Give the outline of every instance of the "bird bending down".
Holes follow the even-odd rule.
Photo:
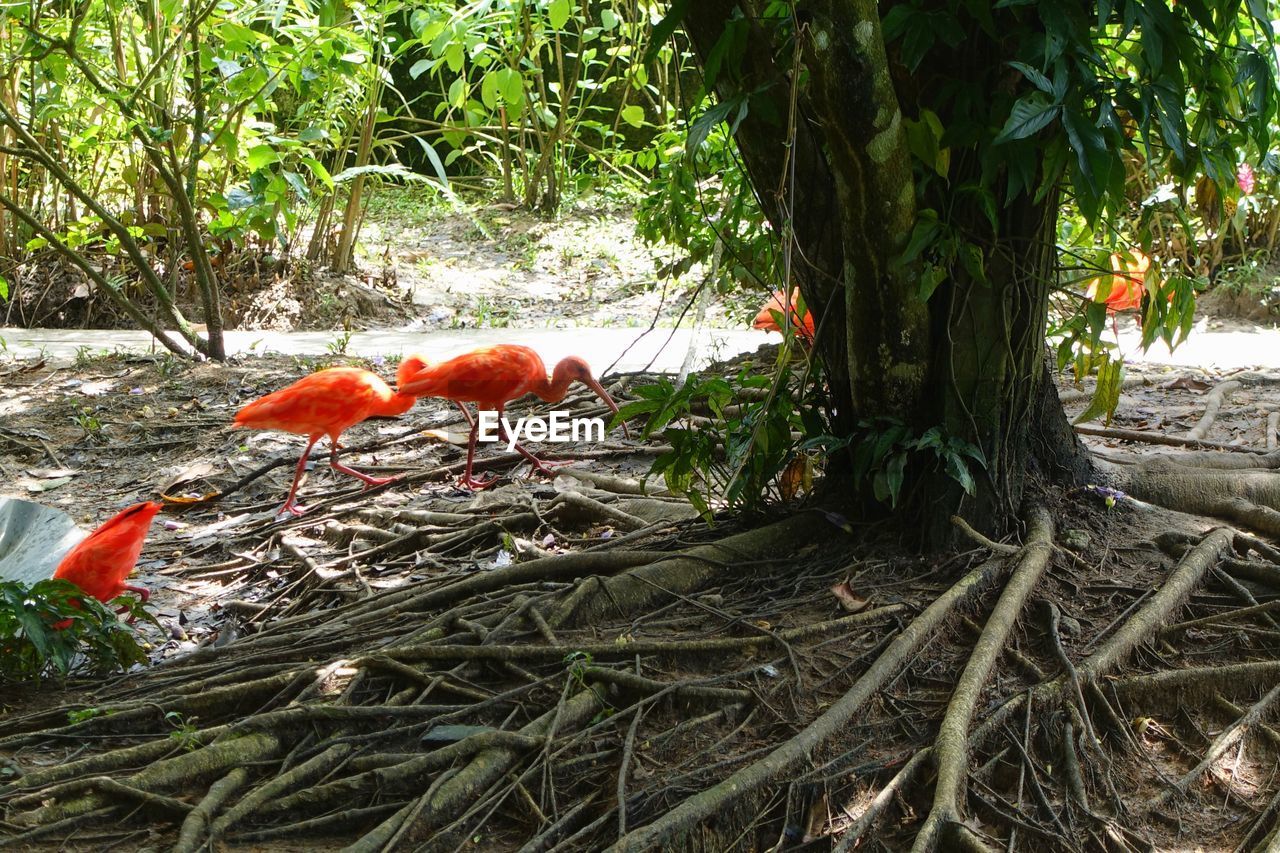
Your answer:
[[[234,427],[278,430],[308,436],[308,442],[300,457],[289,493],[277,515],[287,512],[299,517],[306,511],[295,503],[296,494],[310,451],[320,438],[327,435],[331,445],[330,464],[333,469],[362,480],[367,487],[385,484],[396,479],[370,476],[342,464],[338,457],[340,435],[349,428],[373,416],[396,416],[408,411],[416,401],[416,397],[393,391],[378,375],[366,370],[352,367],[335,367],[313,373],[284,388],[269,394],[243,407],[235,416]],[[397,376],[399,382],[421,370],[426,363],[415,357],[408,357],[400,363]]]
[[[790,308],[790,324],[799,338],[811,344],[815,335],[814,319],[810,311],[806,309],[802,319],[796,307],[801,300],[798,287],[793,290],[789,305],[784,305],[785,296],[782,290],[775,291],[768,302],[763,306],[753,322],[753,329],[782,332],[777,320],[777,316],[786,316]]]
[[[476,403],[477,412],[494,409],[498,415],[498,431],[503,440],[510,440],[502,420],[505,404],[532,392],[546,402],[560,402],[565,396],[569,385],[577,379],[592,388],[611,411],[618,412],[618,406],[594,377],[585,361],[573,355],[557,363],[550,378],[541,358],[529,347],[503,344],[482,348],[422,369],[412,376],[398,378],[398,391],[402,394],[445,398],[457,403],[471,427],[465,472],[459,484],[472,489],[482,489],[492,485],[498,477],[479,480],[473,477],[473,461],[478,438],[479,418],[472,419],[463,403]],[[551,475],[548,465],[515,442],[515,448],[532,463],[534,470]]]
[[[52,577],[69,581],[88,595],[104,603],[109,603],[126,591],[136,592],[144,603],[149,599],[149,591],[143,587],[126,584],[125,580],[135,567],[151,522],[163,505],[155,502],[143,502],[127,508],[101,525],[69,551],[60,562]],[[70,624],[70,620],[64,620],[53,627],[62,628]],[[127,607],[117,611],[123,613]]]

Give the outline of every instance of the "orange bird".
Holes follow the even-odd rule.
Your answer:
[[[88,595],[108,604],[126,591],[136,592],[144,603],[149,599],[149,591],[143,587],[126,584],[125,580],[135,566],[152,520],[162,507],[159,502],[143,502],[127,508],[97,528],[63,557],[53,576],[73,583]],[[70,624],[68,619],[55,626],[60,628]]]
[[[499,418],[498,431],[503,439],[509,440],[501,420],[506,404],[531,392],[543,400],[554,403],[563,399],[570,384],[576,379],[591,387],[611,411],[618,412],[618,406],[594,377],[585,361],[573,355],[557,363],[550,378],[540,357],[529,347],[505,344],[481,348],[420,370],[412,376],[398,378],[398,391],[402,394],[445,398],[457,403],[471,427],[465,472],[459,483],[467,488],[482,489],[492,485],[498,477],[478,481],[472,476],[474,455],[478,437],[479,420],[473,420],[463,404],[469,402],[476,404],[477,411],[496,410]],[[548,465],[516,443],[515,448],[533,464],[534,470],[551,475]]]
[[[762,308],[753,322],[753,328],[766,331],[782,331],[774,315],[786,316],[787,310],[790,309],[790,323],[795,332],[802,340],[811,343],[816,332],[812,314],[806,309],[802,319],[796,307],[800,301],[800,290],[796,287],[792,294],[789,306],[784,305],[785,296],[782,290],[775,291],[770,299]]]
[[[1119,253],[1111,253],[1110,260],[1112,269],[1110,289],[1105,299],[1099,300],[1097,295],[1102,283],[1109,277],[1101,276],[1092,279],[1086,292],[1086,298],[1105,303],[1107,313],[1112,315],[1113,330],[1118,337],[1115,315],[1119,312],[1126,311],[1140,307],[1146,292],[1144,280],[1151,263],[1151,259],[1138,249],[1130,250],[1131,260],[1128,260]],[[1172,303],[1174,295],[1171,291],[1168,295],[1168,301]]]
[[[269,394],[241,408],[234,418],[234,427],[277,430],[309,436],[309,440],[299,460],[288,496],[277,515],[287,512],[301,516],[305,510],[296,504],[295,496],[310,451],[320,438],[327,435],[331,445],[330,465],[334,469],[364,481],[369,486],[383,485],[396,479],[373,477],[343,465],[338,459],[339,439],[342,432],[372,416],[395,416],[408,411],[417,400],[414,396],[393,391],[379,376],[367,370],[351,367],[335,367],[313,373],[285,388]],[[425,362],[415,357],[407,357],[398,367],[398,383],[424,368]]]
[[[1131,252],[1132,260],[1128,261],[1119,253],[1112,253],[1110,257],[1112,270],[1110,290],[1104,300],[1097,300],[1097,293],[1104,280],[1101,276],[1092,280],[1085,295],[1091,300],[1105,302],[1108,313],[1115,313],[1132,309],[1140,306],[1145,292],[1144,278],[1150,266],[1150,258],[1140,251],[1136,249]]]

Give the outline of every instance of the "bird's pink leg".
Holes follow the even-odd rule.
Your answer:
[[[366,483],[366,488],[383,485],[395,481],[397,477],[374,477],[351,468],[341,463],[338,458],[339,445],[331,439],[331,446],[330,464],[333,469],[357,478]]]
[[[131,591],[137,594],[140,598],[142,603],[146,603],[149,599],[150,594],[147,588],[125,584],[123,587],[124,590]]]
[[[463,403],[455,401],[456,404],[469,428],[475,427],[474,421],[469,411]]]
[[[149,599],[150,592],[145,588],[126,584],[122,586],[124,590],[134,592],[139,595],[142,603],[145,604]],[[128,612],[130,608],[125,606],[117,609],[116,613],[121,614]],[[130,617],[125,624],[132,624],[136,621],[134,617]]]
[[[296,505],[295,496],[311,449],[321,436],[314,434],[310,439],[300,458],[295,471],[295,475],[288,495],[285,502],[277,512],[277,516],[283,513],[288,512],[296,516],[304,515],[305,509]]]
[[[482,490],[493,485],[498,479],[496,475],[484,480],[477,480],[472,476],[474,455],[478,439],[478,420],[472,420],[467,412],[463,409],[466,414],[471,425],[465,472],[460,481],[462,487],[474,490]]]
[[[545,461],[538,458],[524,448],[517,442],[510,439],[503,424],[503,410],[500,406],[498,410],[498,429],[500,437],[505,441],[512,444],[518,452],[531,462],[534,470],[551,477],[555,476],[554,468],[561,467],[572,464],[572,460],[556,461]]]

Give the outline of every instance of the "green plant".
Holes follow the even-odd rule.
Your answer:
[[[326,344],[326,348],[331,355],[336,356],[343,356],[347,354],[351,339],[353,334],[351,330],[344,330],[333,339]]]
[[[686,497],[708,523],[718,503],[744,511],[759,511],[768,501],[794,499],[800,482],[811,481],[816,458],[834,451],[844,443],[829,435],[823,418],[812,405],[797,403],[789,389],[791,374],[784,370],[779,378],[742,371],[734,385],[719,376],[703,379],[690,375],[680,387],[664,376],[654,384],[634,388],[637,399],[622,406],[613,423],[647,414],[642,438],[660,432],[673,448],[653,461],[651,474],[662,474],[669,490]],[[683,420],[688,426],[672,425]]]
[[[940,427],[933,427],[916,436],[908,425],[892,417],[861,421],[851,444],[853,461],[853,475],[856,480],[869,485],[876,500],[887,504],[892,508],[897,506],[908,467],[914,462],[924,469],[939,468],[970,496],[975,495],[975,479],[970,467],[973,463],[985,470],[986,462],[980,449],[964,439],[947,435]]]
[[[95,437],[102,431],[102,426],[101,422],[93,413],[92,408],[86,406],[76,410],[72,417],[74,421],[84,432],[86,437]]]
[[[746,112],[742,103],[717,103],[705,98],[697,108],[698,116],[692,123],[677,122],[657,135],[646,150],[618,155],[654,173],[636,210],[636,233],[650,245],[664,244],[682,250],[678,258],[659,263],[659,278],[682,276],[698,264],[706,267],[709,284],[720,294],[737,286],[772,287],[783,278],[777,236],[768,224],[744,174],[731,135]]]
[[[134,630],[118,621],[112,611],[65,580],[51,579],[38,582],[30,587],[10,581],[0,583],[0,680],[14,681],[37,680],[51,675],[64,676],[79,672],[99,674],[124,669],[148,660]],[[142,610],[144,618],[153,619]]]
[[[169,735],[171,739],[177,742],[184,751],[191,751],[202,745],[199,736],[199,728],[196,717],[187,718],[182,713],[175,711],[165,712],[164,719],[175,728]]]
[[[88,708],[68,711],[67,715],[68,723],[75,724],[87,721],[104,715],[104,712],[98,708],[92,707]]]
[[[428,74],[436,86],[423,101],[431,116],[410,115],[407,120],[420,130],[403,136],[417,141],[437,172],[463,159],[501,174],[504,197],[511,198],[521,189],[526,205],[555,211],[566,191],[574,189],[586,173],[576,171],[583,163],[592,161],[616,175],[636,182],[644,176],[609,156],[624,139],[624,128],[643,128],[648,116],[668,112],[667,91],[650,81],[655,69],[664,77],[671,54],[666,50],[658,60],[641,59],[651,33],[647,7],[615,0],[583,5],[566,0],[498,0],[460,5],[450,0],[430,0],[417,6],[408,19],[413,38],[405,42],[404,54],[419,57],[408,70],[414,80]],[[447,149],[443,161],[421,132],[436,134]]]

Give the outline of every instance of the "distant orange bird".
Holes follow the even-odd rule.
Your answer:
[[[1110,290],[1104,300],[1109,314],[1133,309],[1140,306],[1145,292],[1144,278],[1150,267],[1150,258],[1140,251],[1135,249],[1131,252],[1132,260],[1128,261],[1119,253],[1112,253],[1110,257],[1112,270]],[[1097,302],[1097,293],[1106,277],[1100,276],[1092,280],[1086,292],[1087,298]]]
[[[330,464],[333,469],[362,480],[369,486],[383,485],[396,479],[370,476],[342,464],[338,459],[339,437],[345,430],[373,416],[395,416],[408,411],[416,401],[416,396],[395,392],[377,375],[367,370],[351,367],[335,367],[313,373],[285,388],[269,394],[241,408],[234,418],[234,427],[277,430],[309,436],[309,440],[299,460],[288,496],[277,514],[288,512],[298,517],[306,511],[296,504],[295,497],[311,448],[327,434],[331,445]],[[400,362],[397,376],[400,384],[423,368],[426,363],[414,356]]]
[[[800,291],[797,287],[791,295],[790,306],[784,306],[784,294],[782,290],[775,291],[771,298],[762,308],[753,322],[753,329],[782,332],[774,314],[785,316],[788,308],[790,308],[790,322],[795,332],[802,340],[811,343],[815,335],[815,327],[812,314],[806,309],[802,319],[796,307],[800,301]]]
[[[585,361],[573,355],[557,363],[550,378],[540,357],[529,347],[503,344],[482,348],[422,369],[412,376],[398,378],[398,391],[402,394],[446,398],[458,404],[471,427],[465,472],[459,483],[467,488],[482,489],[492,485],[497,477],[477,481],[472,473],[479,426],[478,418],[473,420],[463,404],[468,402],[476,404],[477,411],[496,410],[499,418],[498,433],[507,440],[507,432],[501,421],[506,404],[531,392],[546,402],[558,402],[564,398],[569,385],[576,380],[588,385],[614,413],[618,411],[617,405],[594,377]],[[532,463],[535,470],[552,475],[546,464],[516,443],[515,448]]]
[[[1118,338],[1118,329],[1115,315],[1119,312],[1135,309],[1141,306],[1145,293],[1145,278],[1151,264],[1151,259],[1139,250],[1134,249],[1129,252],[1131,259],[1127,259],[1119,253],[1110,253],[1111,276],[1100,276],[1092,279],[1086,291],[1086,297],[1092,301],[1105,303],[1107,312],[1112,318],[1113,330]],[[1101,286],[1109,277],[1110,289],[1105,299],[1099,300],[1097,295]],[[1174,292],[1169,292],[1167,296],[1169,302],[1173,302]]]
[[[149,599],[149,591],[143,587],[126,584],[125,580],[135,567],[151,522],[163,505],[155,502],[143,502],[127,508],[100,526],[68,552],[59,563],[53,577],[70,581],[88,595],[104,603],[109,603],[126,591],[136,592],[144,603]],[[70,624],[68,619],[54,626],[60,628]]]

